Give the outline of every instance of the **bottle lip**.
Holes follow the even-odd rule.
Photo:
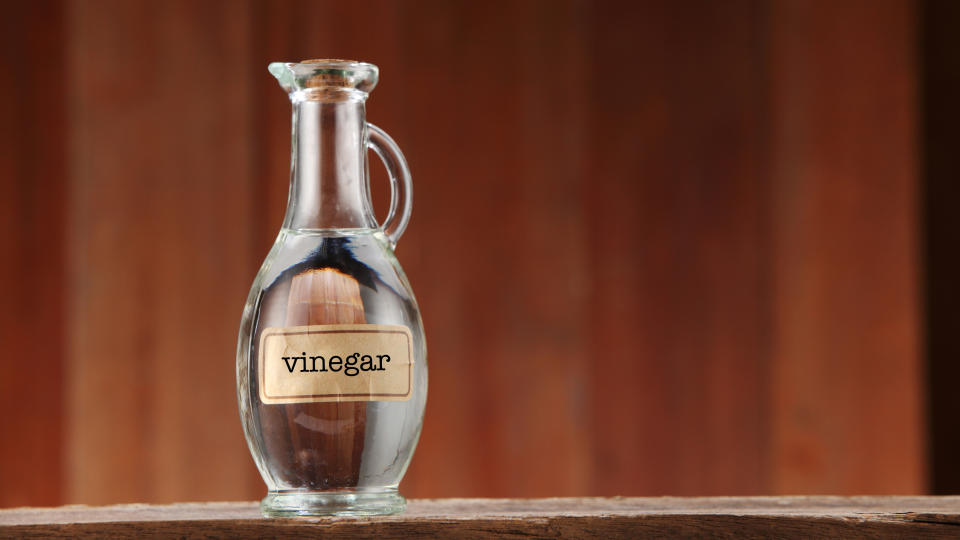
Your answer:
[[[351,60],[331,59],[316,59],[299,62],[272,62],[268,68],[270,73],[276,77],[280,84],[291,96],[298,95],[320,99],[337,95],[354,95],[364,99],[377,84],[379,73],[378,67],[373,64]]]

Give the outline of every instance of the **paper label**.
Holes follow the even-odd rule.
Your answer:
[[[350,401],[407,401],[413,392],[413,346],[411,332],[406,326],[363,324],[343,324],[339,325],[318,325],[282,328],[267,328],[262,332],[259,351],[259,392],[261,401],[266,404]]]

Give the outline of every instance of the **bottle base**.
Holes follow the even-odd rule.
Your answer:
[[[394,489],[382,491],[303,492],[304,491],[269,492],[261,503],[261,513],[266,517],[327,516],[364,516],[394,514],[402,512],[406,505],[406,499]]]

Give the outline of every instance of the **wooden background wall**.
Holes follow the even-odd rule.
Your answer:
[[[400,142],[415,176],[415,215],[397,251],[420,300],[428,338],[431,383],[424,434],[402,489],[407,496],[696,495],[787,493],[922,493],[926,488],[917,209],[915,7],[908,1],[553,2],[315,2],[90,0],[9,3],[0,22],[0,254],[0,505],[253,499],[265,491],[242,439],[233,390],[236,332],[246,291],[279,226],[287,193],[290,105],[266,69],[268,61],[326,57],[359,58],[381,66],[381,82],[368,103],[368,116]],[[374,169],[380,208],[387,190],[382,170]]]

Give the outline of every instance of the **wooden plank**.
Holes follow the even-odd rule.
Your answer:
[[[497,107],[490,107],[491,118],[473,123],[463,104],[481,102],[496,82],[473,85],[482,69],[490,64],[472,65],[472,61],[483,60],[484,44],[494,45],[487,61],[498,58],[510,64],[511,56],[485,36],[508,32],[504,28],[490,29],[491,17],[480,4],[433,1],[415,3],[416,9],[400,12],[405,63],[399,73],[384,71],[384,78],[401,77],[393,86],[402,92],[407,112],[400,117],[411,127],[397,135],[410,164],[414,181],[414,210],[409,230],[399,246],[398,256],[408,275],[422,309],[430,365],[430,387],[422,437],[408,475],[412,496],[476,496],[495,493],[502,479],[495,471],[502,455],[493,433],[501,405],[485,406],[505,397],[485,369],[470,369],[490,362],[492,371],[502,359],[485,355],[486,341],[496,339],[486,302],[478,303],[485,269],[482,253],[490,248],[492,236],[483,230],[483,208],[496,204],[482,195],[484,182],[501,178],[507,154],[506,143],[490,133],[501,116]],[[426,137],[415,127],[418,118],[429,119],[430,130],[444,136]],[[491,140],[489,161],[474,144],[477,139]],[[376,122],[377,99],[376,94],[371,100],[371,121]],[[478,17],[478,28],[489,28],[486,33],[471,29],[473,17]],[[494,310],[502,308],[501,298],[490,298]],[[479,161],[479,167],[461,167]]]
[[[914,26],[914,3],[903,1],[806,2],[776,1],[771,8],[772,124],[771,212],[773,301],[772,450],[773,491],[783,493],[917,493],[925,490],[922,365],[920,337],[918,247]]]
[[[821,497],[663,498],[509,499],[473,499],[411,500],[404,515],[367,518],[262,519],[256,503],[198,503],[163,506],[133,505],[98,507],[31,508],[0,510],[0,536],[36,537],[96,536],[101,538],[190,536],[246,538],[265,537],[411,538],[415,537],[472,538],[494,535],[506,537],[595,538],[677,537],[691,535],[708,538],[803,538],[816,537],[873,538],[952,538],[960,521],[960,497]]]
[[[493,374],[510,398],[502,402],[500,435],[505,452],[500,462],[507,466],[494,472],[503,476],[504,486],[496,493],[513,496],[571,496],[595,492],[594,440],[597,428],[589,406],[594,358],[590,351],[590,280],[596,268],[590,258],[591,235],[582,196],[584,180],[589,177],[591,81],[588,8],[576,2],[518,2],[508,16],[516,21],[508,53],[518,62],[503,95],[515,84],[515,153],[520,157],[515,172],[506,177],[502,192],[512,195],[498,203],[502,232],[493,236],[516,240],[497,246],[509,264],[510,278],[498,288],[504,303],[499,326],[500,339],[491,355],[505,359]],[[511,485],[520,477],[531,479],[520,487]],[[498,290],[496,281],[488,287]]]
[[[593,12],[589,132],[593,134],[589,166],[581,187],[586,204],[590,268],[591,378],[596,477],[593,493],[655,495],[751,494],[769,491],[767,461],[767,278],[766,191],[764,18],[761,7],[753,1],[698,5],[677,2],[611,3]]]
[[[924,263],[926,318],[925,334],[928,364],[927,382],[928,386],[929,466],[930,489],[933,494],[960,493],[960,431],[957,427],[957,418],[960,411],[960,392],[956,392],[955,381],[960,380],[960,340],[957,335],[960,319],[960,254],[957,248],[957,234],[960,229],[960,182],[960,163],[957,159],[956,127],[960,120],[960,62],[960,2],[930,0],[922,3],[922,68],[921,91],[924,191],[923,195]]]
[[[431,0],[404,4],[396,11],[391,54],[381,66],[381,81],[368,102],[368,119],[391,133],[405,154],[413,174],[414,200],[412,220],[398,247],[397,256],[408,276],[420,306],[425,327],[429,367],[429,389],[422,437],[400,488],[406,496],[480,496],[486,493],[491,455],[484,457],[490,446],[479,441],[485,427],[476,405],[480,390],[465,367],[477,362],[475,354],[466,344],[473,338],[463,301],[463,285],[471,279],[464,256],[464,229],[470,225],[453,215],[471,195],[473,177],[457,178],[458,160],[469,159],[467,136],[454,135],[464,131],[460,87],[466,72],[456,31],[466,18],[463,3]],[[382,168],[371,158],[372,191],[383,199],[384,186]],[[427,130],[446,136],[425,136]]]
[[[56,504],[63,502],[63,427],[66,287],[65,276],[71,273],[64,255],[67,163],[67,93],[64,54],[64,7],[58,0],[5,4],[0,22],[0,160],[0,283],[4,284],[0,309],[0,454],[0,506]]]
[[[238,324],[252,275],[238,270],[249,266],[254,208],[247,156],[255,136],[250,130],[247,65],[243,62],[249,20],[243,4],[230,2],[143,2],[103,1],[70,4],[71,173],[69,242],[71,307],[67,453],[69,501],[98,502],[215,499],[240,493],[248,498],[263,493],[240,429],[236,408],[234,357]]]
[[[590,488],[589,427],[586,398],[590,378],[584,371],[586,285],[582,214],[577,195],[584,150],[577,142],[583,133],[584,30],[576,7],[570,4],[450,3],[436,2],[404,15],[405,28],[427,30],[406,32],[410,72],[399,76],[409,102],[409,125],[415,126],[419,117],[432,119],[432,130],[452,136],[427,138],[422,130],[413,131],[407,150],[415,171],[416,193],[413,226],[399,253],[413,284],[424,283],[421,295],[431,360],[431,395],[427,408],[428,427],[410,472],[413,481],[429,477],[430,495],[530,495],[586,493]],[[484,107],[479,117],[473,107]]]

